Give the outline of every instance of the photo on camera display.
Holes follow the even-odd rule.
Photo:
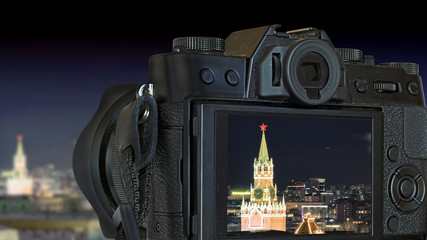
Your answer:
[[[362,118],[306,116],[241,114],[229,114],[227,120],[228,140],[228,162],[227,233],[278,231],[290,234],[321,234],[342,233],[359,234],[372,232],[372,118]]]

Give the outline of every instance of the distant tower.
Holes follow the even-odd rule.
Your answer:
[[[23,136],[18,134],[17,139],[17,147],[16,152],[13,159],[13,163],[14,167],[12,171],[7,174],[7,195],[32,195],[33,189],[33,183],[32,178],[28,177],[28,171],[26,163],[27,161],[23,146]]]
[[[250,188],[251,192],[250,202],[246,202],[243,200],[241,207],[241,231],[247,231],[272,230],[286,231],[286,205],[283,197],[282,201],[278,201],[277,194],[277,184],[274,184],[274,168],[273,159],[269,157],[268,152],[265,135],[267,125],[263,124],[260,126],[262,133],[261,141],[258,158],[254,158],[253,168],[254,170],[253,175],[254,181]]]
[[[18,134],[17,139],[17,147],[13,162],[14,168],[13,170],[15,179],[24,179],[28,177],[27,162],[26,156],[24,152],[22,140],[23,140],[23,136]]]

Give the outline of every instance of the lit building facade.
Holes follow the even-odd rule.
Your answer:
[[[322,201],[321,200],[321,195],[326,192],[326,186],[325,188],[326,182],[327,181],[323,178],[310,178],[308,182],[306,183],[305,192],[305,201],[312,202]]]
[[[340,198],[342,199],[338,199],[335,201],[337,212],[337,218],[338,222],[345,222],[349,220],[353,220],[355,218],[356,214],[357,206],[356,207],[357,202],[353,199],[349,198]]]
[[[315,221],[316,218],[308,216],[311,214],[308,214],[308,215],[304,217],[302,222],[299,226],[295,232],[296,235],[309,234],[324,234],[324,231],[319,228]]]
[[[33,191],[33,182],[32,178],[28,176],[27,161],[26,155],[23,146],[23,139],[22,135],[17,135],[17,147],[16,152],[14,156],[13,163],[14,168],[10,171],[6,171],[2,174],[6,179],[6,194],[10,196],[15,196],[19,195],[24,196],[32,195]]]
[[[295,182],[293,179],[289,184],[284,192],[285,196],[288,201],[297,202],[303,201],[305,196],[305,189],[306,185],[305,182]]]
[[[269,230],[286,231],[286,205],[283,197],[282,201],[278,201],[277,192],[277,184],[274,184],[274,168],[273,159],[269,157],[268,152],[265,135],[267,125],[263,123],[261,126],[262,136],[258,158],[254,158],[253,169],[254,169],[253,176],[254,181],[250,188],[251,192],[250,201],[246,201],[243,199],[240,211],[241,211],[241,231],[262,231]]]

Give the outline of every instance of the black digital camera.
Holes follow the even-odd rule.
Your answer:
[[[234,32],[226,40],[210,37],[186,37],[173,39],[173,52],[151,56],[149,64],[149,83],[141,86],[132,84],[114,86],[106,90],[96,114],[82,133],[75,147],[73,162],[74,172],[78,185],[97,213],[103,234],[108,238],[129,239],[426,239],[426,233],[427,121],[427,110],[417,64],[397,62],[375,64],[374,58],[357,49],[336,49],[324,31],[311,28],[285,32],[278,31],[279,24]]]

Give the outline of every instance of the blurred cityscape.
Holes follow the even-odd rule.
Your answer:
[[[18,134],[16,149],[13,159],[2,159],[2,161],[13,161],[13,169],[0,169],[0,240],[5,239],[10,240],[41,239],[45,240],[54,239],[88,239],[92,240],[105,239],[102,234],[100,228],[97,218],[89,203],[81,193],[74,178],[72,169],[56,169],[53,164],[37,167],[31,170],[27,168],[27,157],[24,150],[23,136]]]

